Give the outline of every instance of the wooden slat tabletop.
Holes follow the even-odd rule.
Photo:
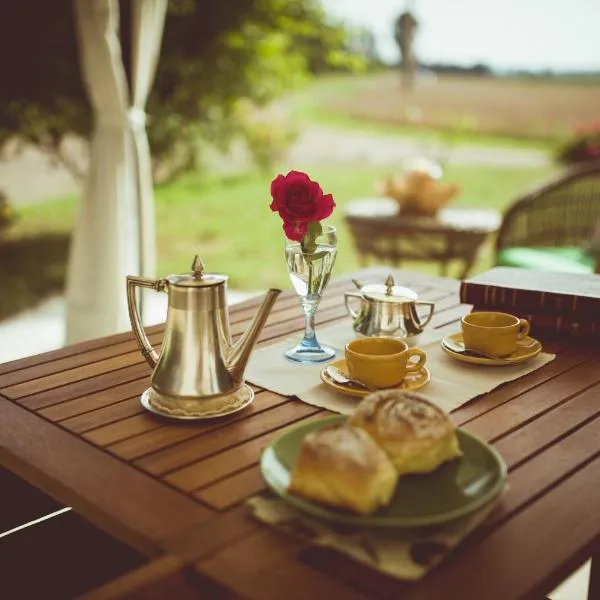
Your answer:
[[[428,598],[449,597],[498,599],[535,597],[548,591],[597,550],[600,542],[600,348],[566,341],[544,344],[558,358],[534,373],[504,385],[452,412],[453,421],[496,446],[509,466],[509,489],[494,517],[421,582],[411,585],[384,577],[335,553],[313,548],[251,520],[243,501],[264,489],[257,465],[261,449],[289,426],[326,416],[328,412],[256,387],[256,400],[247,410],[217,422],[169,423],[142,410],[138,397],[149,385],[150,371],[130,334],[121,334],[0,365],[0,463],[115,536],[152,556],[173,556],[166,561],[170,585],[183,585],[189,595],[189,580],[174,574],[172,564],[183,565],[204,597],[239,597],[265,600],[285,598]],[[459,305],[457,281],[395,270],[396,281],[416,289],[422,298],[437,302],[433,326],[442,333],[453,331],[466,308]],[[285,292],[276,303],[258,342],[264,345],[304,328],[296,297]],[[318,324],[333,322],[344,317],[343,292],[353,288],[349,275],[332,280],[317,314]],[[231,308],[232,334],[240,336],[259,303],[258,298]],[[354,275],[365,282],[381,281],[389,269],[371,268]],[[146,571],[126,578],[125,589],[148,578]],[[152,343],[161,344],[162,325],[148,329]]]

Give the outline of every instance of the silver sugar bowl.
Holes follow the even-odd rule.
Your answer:
[[[410,338],[419,334],[430,321],[434,313],[435,302],[418,300],[418,293],[406,287],[396,286],[391,273],[383,284],[372,284],[364,285],[353,278],[353,282],[359,290],[358,292],[345,292],[345,306],[353,321],[353,331],[366,336],[385,336],[401,338]],[[419,316],[417,309],[424,306],[430,309],[424,320]],[[360,299],[360,307],[358,311],[349,304]]]

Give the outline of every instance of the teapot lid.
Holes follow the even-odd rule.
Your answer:
[[[418,294],[409,288],[406,287],[396,286],[392,274],[387,277],[385,284],[369,284],[361,287],[361,294],[366,298],[371,300],[396,303],[412,302],[418,300]]]
[[[199,256],[196,254],[192,266],[192,272],[188,273],[168,276],[167,281],[173,285],[183,287],[205,287],[223,284],[227,279],[226,275],[214,273],[205,273],[203,264]]]

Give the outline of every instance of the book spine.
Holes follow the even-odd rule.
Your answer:
[[[509,312],[520,318],[526,319],[530,324],[530,334],[534,337],[542,339],[552,339],[560,337],[594,340],[600,341],[600,320],[594,320],[582,319],[578,316],[540,314],[517,310],[510,310]],[[473,311],[485,311],[490,310],[489,307],[481,306],[473,307]]]
[[[474,282],[462,281],[459,292],[461,302],[479,307],[480,310],[495,310],[509,312],[519,311],[537,314],[577,316],[578,320],[587,319],[597,319],[600,314],[600,299],[559,293],[512,289],[505,287],[486,285]]]

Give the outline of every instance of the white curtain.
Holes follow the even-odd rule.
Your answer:
[[[72,343],[129,329],[125,289],[126,274],[155,277],[155,223],[150,154],[145,126],[145,105],[154,77],[159,54],[167,5],[167,0],[132,0],[132,99],[128,89],[119,38],[119,0],[75,0],[75,6],[82,71],[95,118],[95,125],[90,148],[90,162],[88,178],[81,202],[72,244],[67,279],[67,317],[66,342]]]

